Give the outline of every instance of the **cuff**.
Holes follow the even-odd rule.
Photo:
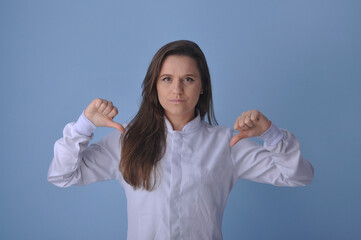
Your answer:
[[[264,142],[264,146],[273,146],[277,145],[282,139],[283,137],[283,133],[272,121],[270,128],[261,135],[260,137]]]
[[[84,114],[84,110],[83,112],[80,116],[76,122],[73,126],[75,131],[82,135],[84,135],[90,137],[95,129],[96,129],[96,127]]]

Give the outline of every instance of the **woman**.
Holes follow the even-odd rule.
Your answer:
[[[229,193],[237,179],[241,178],[281,186],[303,186],[310,183],[313,177],[313,166],[301,156],[299,142],[289,131],[280,129],[257,110],[248,111],[241,114],[235,122],[234,127],[239,133],[235,135],[231,129],[212,125],[217,123],[213,112],[212,93],[210,75],[205,57],[198,45],[190,41],[175,41],[163,46],[155,55],[149,67],[143,83],[142,101],[139,111],[132,121],[125,128],[112,120],[118,112],[111,102],[103,99],[96,99],[91,102],[77,121],[66,125],[64,129],[64,136],[55,143],[55,154],[48,173],[48,180],[57,186],[64,187],[87,184],[98,181],[117,179],[125,189],[128,212],[128,239],[222,239],[221,229],[223,213]],[[87,146],[93,136],[94,128],[103,126],[118,129],[96,143]],[[259,136],[264,140],[265,145],[261,146],[245,138]],[[207,115],[208,123],[203,120]]]

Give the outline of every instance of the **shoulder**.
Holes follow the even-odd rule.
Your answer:
[[[114,130],[105,136],[98,142],[96,144],[106,148],[114,149],[118,149],[119,148],[121,144],[121,140],[123,135],[120,131],[116,130]]]
[[[203,131],[207,132],[211,134],[215,134],[220,137],[223,136],[228,137],[226,138],[231,138],[233,135],[233,129],[229,127],[222,126],[216,125],[211,125],[208,123],[204,121],[201,121],[202,125],[202,127]]]

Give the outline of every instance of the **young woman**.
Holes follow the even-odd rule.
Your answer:
[[[257,110],[246,111],[239,116],[235,122],[234,127],[240,133],[234,134],[231,128],[217,126],[213,110],[211,80],[205,56],[197,44],[190,41],[175,41],[165,45],[156,53],[149,67],[143,83],[142,101],[139,111],[132,121],[125,127],[112,120],[119,113],[110,100],[96,99],[89,104],[77,121],[66,125],[63,132],[64,136],[55,143],[55,150],[48,174],[48,180],[57,186],[64,187],[114,179],[119,181],[126,193],[128,213],[128,239],[222,239],[222,218],[227,198],[236,180],[240,178],[281,186],[303,186],[309,184],[313,177],[313,167],[301,154],[298,141],[288,130],[280,129]],[[117,129],[98,142],[88,146],[96,127],[109,127]],[[263,147],[246,138],[258,136],[265,141]],[[203,120],[207,116],[208,124]]]

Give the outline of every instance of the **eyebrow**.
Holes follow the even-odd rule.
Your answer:
[[[194,74],[190,73],[188,74],[183,75],[187,77],[192,77],[197,78],[198,76]],[[174,75],[170,74],[165,73],[159,76],[160,77],[168,76],[172,76]]]

